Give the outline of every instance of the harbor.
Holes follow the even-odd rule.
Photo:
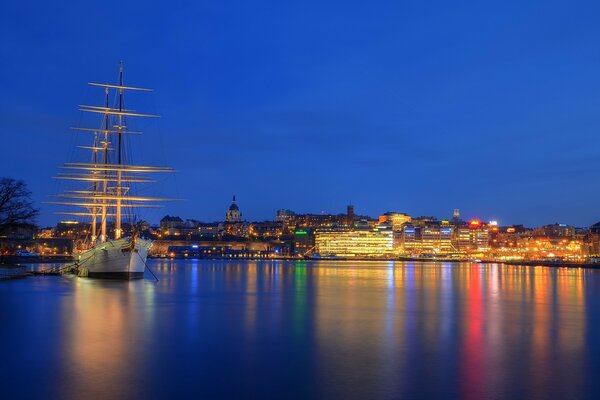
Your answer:
[[[0,398],[10,400],[164,399],[259,400],[600,399],[600,166],[599,162],[600,2],[398,2],[382,1],[126,2],[109,0],[102,2],[7,2],[1,7],[0,88]]]

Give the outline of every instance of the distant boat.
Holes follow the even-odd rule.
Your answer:
[[[126,119],[142,117],[158,117],[158,115],[145,114],[124,108],[124,93],[131,91],[139,91],[144,92],[153,90],[123,85],[123,63],[120,64],[118,84],[89,83],[89,85],[103,89],[105,100],[102,106],[80,105],[80,111],[102,115],[99,128],[79,127],[72,129],[93,134],[93,140],[91,146],[77,146],[91,152],[89,162],[73,162],[64,164],[63,170],[78,172],[63,172],[56,177],[64,180],[86,182],[85,190],[69,190],[57,196],[69,200],[50,202],[54,204],[81,207],[83,211],[60,213],[87,218],[91,227],[84,251],[74,255],[76,262],[79,276],[98,278],[129,279],[142,278],[145,270],[147,255],[152,244],[150,240],[140,238],[135,230],[125,237],[123,236],[122,221],[125,216],[134,221],[135,208],[159,207],[156,202],[173,200],[134,195],[132,184],[154,182],[144,174],[173,172],[172,168],[130,164],[131,160],[127,158],[134,146],[125,141],[126,136],[142,133],[129,130]],[[114,234],[109,238],[107,224],[109,217],[114,219]]]

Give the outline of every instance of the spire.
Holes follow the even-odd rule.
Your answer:
[[[236,202],[236,198],[234,194],[233,197],[232,202],[235,203]]]

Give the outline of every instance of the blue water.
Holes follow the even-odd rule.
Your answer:
[[[127,282],[65,277],[34,277],[0,283],[0,398],[120,399],[124,398],[287,399],[497,398],[600,399],[600,271],[447,263],[324,262],[184,261],[152,260],[149,264],[160,281],[151,279]]]

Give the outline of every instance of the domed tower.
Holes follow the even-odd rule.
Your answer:
[[[234,194],[232,201],[232,203],[229,208],[226,214],[225,218],[226,222],[241,222],[241,216],[242,216],[238,206],[237,207],[236,200],[235,196]]]

